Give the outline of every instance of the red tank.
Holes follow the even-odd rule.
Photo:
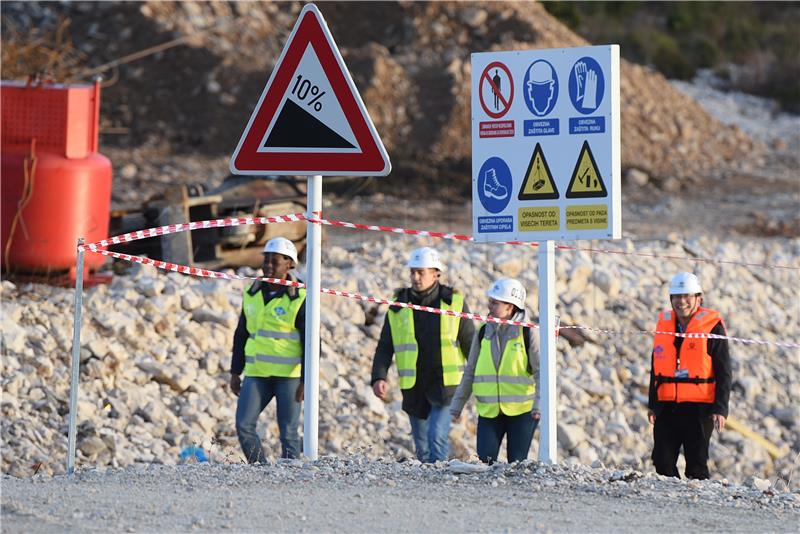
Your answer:
[[[99,116],[99,82],[93,85],[37,85],[4,81],[0,87],[2,99],[2,147],[0,151],[1,193],[2,264],[3,272],[20,273],[53,273],[65,271],[75,267],[77,238],[84,237],[87,243],[108,237],[109,214],[112,178],[112,168],[109,160],[97,152]],[[86,254],[85,263],[91,269],[97,269],[105,260],[105,256]]]

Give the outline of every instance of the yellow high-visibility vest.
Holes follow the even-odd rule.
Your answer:
[[[417,376],[418,345],[415,335],[413,316],[413,310],[409,308],[403,308],[398,311],[389,310],[388,317],[397,365],[401,389],[410,389],[415,385]],[[459,317],[442,314],[440,318],[440,336],[441,358],[444,386],[455,386],[459,384],[463,374],[465,359],[459,347],[458,337]],[[451,310],[458,313],[462,312],[464,300],[463,295],[453,292],[451,305],[440,299],[440,310]]]
[[[298,289],[298,296],[292,299],[286,292],[280,297],[271,299],[265,304],[261,291],[245,291],[243,302],[247,330],[249,334],[245,347],[245,362],[244,375],[255,377],[300,377],[303,352],[299,332],[294,325],[300,309],[305,300],[306,289]]]
[[[477,360],[472,390],[476,398],[477,409],[480,416],[488,418],[495,418],[501,413],[511,416],[519,415],[531,411],[534,403],[536,385],[532,375],[528,370],[528,356],[521,326],[520,333],[516,338],[508,340],[500,361],[499,368],[495,368],[492,352],[498,349],[486,336],[481,341],[480,352]]]

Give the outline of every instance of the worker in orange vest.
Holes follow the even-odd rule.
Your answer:
[[[669,287],[671,310],[662,311],[659,315],[651,361],[648,412],[648,417],[654,431],[654,446],[652,457],[657,473],[668,476],[680,477],[676,464],[682,445],[686,462],[685,477],[705,480],[709,477],[708,462],[710,437],[715,427],[719,432],[725,428],[732,377],[729,351],[727,339],[716,339],[708,335],[727,336],[725,327],[719,312],[703,307],[703,292],[698,278],[692,273],[682,272],[674,276]]]

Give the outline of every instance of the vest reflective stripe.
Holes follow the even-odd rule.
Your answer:
[[[488,403],[492,403],[498,400],[502,403],[518,403],[522,402],[531,401],[532,402],[535,398],[535,393],[530,395],[519,395],[515,396],[511,395],[503,396],[476,396],[476,400],[479,402]],[[531,407],[532,410],[532,404]]]
[[[534,403],[536,386],[532,376],[528,371],[528,357],[523,337],[523,328],[517,327],[519,331],[517,337],[508,340],[500,361],[499,369],[495,368],[493,354],[499,347],[494,339],[482,338],[472,389],[476,399],[479,416],[495,419],[500,413],[511,416],[519,415],[531,411]]]
[[[395,353],[414,351],[418,350],[417,349],[417,345],[418,344],[415,343],[411,344],[402,344],[394,345],[394,349]]]
[[[283,365],[297,365],[302,363],[302,358],[299,357],[295,358],[287,358],[289,357],[270,355],[259,354],[255,355],[251,355],[245,356],[246,363],[263,362],[268,362],[277,363]]]
[[[264,330],[260,330],[255,334],[250,334],[249,338],[254,340],[257,336],[270,338],[275,339],[290,339],[300,341],[300,336],[299,332],[277,332]]]
[[[419,350],[415,335],[413,316],[413,310],[409,308],[403,308],[397,311],[390,309],[387,315],[396,359],[401,389],[409,389],[415,386],[417,375],[416,371]],[[440,317],[440,344],[444,386],[454,386],[460,383],[465,364],[465,359],[459,347],[458,338],[458,331],[460,318],[443,314]],[[464,299],[460,293],[453,293],[451,305],[440,299],[439,306],[441,310],[451,310],[458,313],[462,312]]]
[[[510,376],[490,375],[485,376],[475,377],[473,381],[481,383],[484,382],[491,382],[493,383],[499,380],[506,383],[523,384],[533,384],[533,378],[524,376]]]
[[[720,315],[714,310],[700,308],[687,324],[686,333],[690,336],[683,339],[679,354],[674,350],[675,335],[667,333],[654,335],[654,343],[652,368],[659,401],[672,402],[690,402],[713,403],[715,399],[715,381],[712,358],[708,353],[708,338],[691,336],[694,334],[708,334],[721,319]],[[660,332],[676,332],[676,321],[670,311],[660,313],[656,330]],[[682,370],[686,376],[677,376],[678,370]]]
[[[261,291],[257,291],[252,296],[249,291],[245,291],[243,302],[246,324],[249,336],[245,346],[245,376],[268,377],[300,377],[303,351],[300,341],[300,334],[295,327],[295,321],[305,299],[306,289],[298,289],[298,296],[292,300],[285,292],[279,297],[270,299],[265,305]]]

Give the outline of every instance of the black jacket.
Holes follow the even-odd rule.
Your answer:
[[[682,412],[695,411],[700,415],[705,416],[716,414],[728,417],[728,407],[732,381],[732,371],[728,343],[727,339],[716,339],[710,338],[708,342],[708,353],[712,358],[712,362],[715,381],[715,403],[691,403],[687,402],[681,403],[658,401],[652,365],[653,357],[651,352],[651,364],[648,408],[657,416],[667,409],[673,411],[677,409],[679,404]],[[713,327],[711,334],[727,336],[722,320]],[[684,338],[675,336],[674,345],[678,354]]]
[[[412,309],[415,335],[418,344],[417,377],[415,385],[410,389],[402,390],[403,398],[402,409],[411,416],[426,419],[431,409],[431,405],[444,406],[450,403],[457,386],[444,387],[441,354],[440,337],[441,315]],[[389,313],[397,313],[404,308],[390,307],[382,329],[373,362],[371,384],[379,380],[385,380],[394,356],[394,351],[388,317]],[[428,294],[420,295],[408,288],[399,289],[396,293],[396,301],[441,308],[440,301],[452,304],[453,288],[437,284]],[[471,320],[461,319],[459,323],[458,340],[462,354],[467,357],[474,332],[474,326]],[[470,312],[465,301],[463,308],[463,312]]]
[[[242,309],[233,339],[232,355],[230,373],[238,376],[243,372],[245,365],[245,358],[244,349],[249,336],[246,326],[246,320],[243,307]],[[298,288],[280,285],[278,290],[272,292],[269,284],[257,280],[247,291],[251,296],[260,290],[265,304],[275,298],[279,298],[288,293],[290,299],[300,298]],[[300,337],[302,363],[301,364],[301,381],[304,377],[305,323],[305,303],[304,301],[296,317],[295,326],[299,333]],[[290,275],[289,280],[299,281]]]

